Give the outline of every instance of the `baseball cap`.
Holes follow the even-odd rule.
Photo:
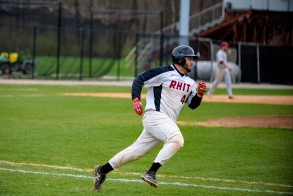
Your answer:
[[[226,42],[224,41],[220,43],[220,47],[226,46],[229,47],[229,44]]]

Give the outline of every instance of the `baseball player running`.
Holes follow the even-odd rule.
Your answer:
[[[221,42],[220,45],[220,50],[218,51],[216,55],[217,57],[217,64],[218,62],[217,69],[215,79],[211,86],[211,87],[208,93],[209,96],[213,95],[214,92],[218,85],[222,80],[224,78],[226,85],[228,96],[229,99],[233,99],[232,89],[231,84],[231,79],[229,71],[232,71],[232,69],[227,63],[227,51],[229,46],[227,42]]]
[[[143,86],[148,88],[145,111],[142,122],[144,127],[141,134],[134,143],[114,156],[104,165],[94,167],[94,191],[101,191],[101,185],[105,180],[108,173],[132,161],[136,160],[145,155],[163,142],[163,147],[158,154],[150,168],[147,172],[141,175],[141,179],[156,188],[158,184],[156,181],[156,173],[160,167],[166,163],[184,144],[184,139],[175,121],[186,103],[190,109],[195,109],[200,105],[203,95],[207,91],[206,84],[202,82],[197,83],[186,74],[192,70],[193,61],[199,59],[192,48],[183,44],[173,49],[172,54],[172,58],[173,64],[167,66],[154,68],[142,73],[135,78],[132,85],[132,98],[134,111],[139,115],[143,115],[143,106],[141,102],[141,92]]]

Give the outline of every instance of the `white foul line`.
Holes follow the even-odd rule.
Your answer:
[[[17,166],[26,165],[28,166],[43,167],[55,169],[62,169],[69,170],[78,171],[82,171],[80,172],[86,171],[86,170],[78,168],[69,167],[65,166],[60,166],[50,165],[42,164],[26,163],[20,163],[12,162],[8,161],[0,160],[0,164],[14,165]]]
[[[169,176],[163,175],[157,175],[158,177],[171,178],[190,179],[194,179],[206,181],[211,181],[228,182],[235,183],[252,184],[256,184],[268,186],[275,186],[292,188],[293,186],[293,185],[284,184],[265,182],[257,182],[243,181],[228,179],[211,178],[195,177],[179,176],[167,175]],[[44,164],[24,163],[17,163],[8,161],[0,160],[0,164],[14,165],[18,165],[19,166],[24,165],[38,167],[43,167],[55,169],[79,171],[82,172],[87,171],[91,171],[89,170],[82,169],[80,168],[76,168],[65,166],[48,165]],[[128,172],[123,174],[132,175],[139,176],[140,174],[141,173]]]
[[[173,178],[188,179],[196,179],[206,181],[211,181],[228,182],[235,183],[252,184],[260,185],[271,186],[288,187],[288,188],[293,187],[293,185],[283,184],[275,183],[263,182],[261,181],[257,182],[238,180],[226,179],[212,178],[194,177],[181,176],[167,175],[169,176],[163,175],[156,175],[159,177]],[[132,173],[128,173],[126,174],[137,175],[141,175],[138,173],[134,173],[134,172]]]
[[[268,193],[281,194],[281,195],[285,194],[288,195],[292,195],[293,193],[293,192],[286,192],[267,190],[252,189],[234,188],[227,187],[209,186],[203,185],[191,184],[176,182],[160,182],[160,184],[177,186],[192,187],[196,187],[212,189],[226,190],[235,191],[249,192]],[[39,172],[27,170],[18,170],[6,168],[0,168],[0,170],[5,171],[23,173],[27,173],[41,175],[47,175],[58,176],[69,177],[82,178],[89,179],[93,179],[93,177],[82,175],[71,174],[59,173],[43,172]],[[127,182],[131,182],[140,183],[144,181],[139,180],[124,179],[114,178],[110,178],[106,180],[112,181]]]

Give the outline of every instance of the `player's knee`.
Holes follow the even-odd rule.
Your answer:
[[[183,137],[180,141],[179,139],[177,143],[179,148],[182,148],[184,145],[184,140]]]
[[[184,145],[184,137],[183,139],[182,135],[177,135],[173,137],[172,137],[170,141],[174,142],[173,143],[174,148],[179,149],[183,147]]]
[[[135,154],[131,157],[131,161],[135,161],[141,158],[143,156],[140,154]]]
[[[138,160],[139,159],[143,156],[143,154],[135,152],[132,152],[134,153],[130,155],[125,157],[125,159],[127,162],[134,161]]]

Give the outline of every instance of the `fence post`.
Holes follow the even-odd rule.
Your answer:
[[[121,52],[122,48],[121,39],[121,32],[118,32],[117,41],[117,47],[118,45],[117,49],[116,54],[117,52],[116,56],[117,54],[117,81],[120,81],[120,66]]]
[[[136,77],[138,72],[138,55],[139,51],[138,53],[139,48],[138,44],[139,40],[139,35],[140,34],[136,33],[136,37],[135,48],[136,46],[135,55],[135,62],[134,73],[134,77]]]
[[[93,9],[92,11],[93,5],[93,0],[91,0],[90,3],[90,24],[89,28],[90,26],[89,35],[89,76],[91,79],[92,75],[92,59],[93,53],[92,55],[93,51]]]
[[[238,63],[240,70],[241,73],[242,68],[241,67],[241,42],[239,42],[238,45]],[[241,80],[241,74],[240,74],[239,83]]]
[[[210,82],[212,82],[213,78],[212,79],[213,73],[213,69],[214,55],[215,51],[214,50],[213,43],[211,39],[209,39],[209,42],[211,50],[211,60],[210,75]]]
[[[164,16],[162,10],[160,13],[160,66],[162,66],[163,60],[163,44],[164,40],[163,29],[163,18]]]
[[[80,29],[80,65],[79,76],[79,80],[82,80],[83,78],[83,64],[84,48],[84,29],[82,26]]]
[[[258,43],[256,47],[257,57],[257,82],[260,83],[260,66],[259,51],[259,45]]]
[[[58,19],[57,36],[57,60],[56,75],[56,79],[59,79],[60,63],[60,59],[61,43],[61,21],[62,15],[61,17],[62,9],[62,4],[63,3],[59,2],[58,15]]]
[[[32,79],[34,79],[35,65],[36,64],[35,61],[36,44],[36,34],[37,28],[35,25],[33,28],[33,47],[32,62]]]

